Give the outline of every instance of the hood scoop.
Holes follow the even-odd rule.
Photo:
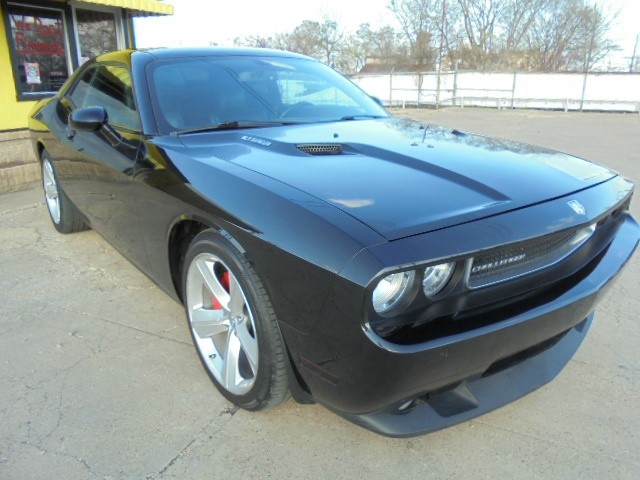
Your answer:
[[[342,151],[342,145],[338,144],[299,144],[295,146],[299,150],[310,155],[318,156],[321,155],[339,155]]]

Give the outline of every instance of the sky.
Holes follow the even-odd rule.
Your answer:
[[[199,0],[168,0],[175,8],[174,16],[139,18],[135,20],[136,43],[139,48],[166,46],[207,46],[211,44],[232,45],[234,38],[252,35],[269,36],[277,33],[290,32],[304,20],[320,20],[325,16],[337,21],[341,28],[346,31],[355,32],[360,24],[367,22],[374,27],[389,25],[398,28],[395,18],[387,7],[389,0],[231,0],[221,1]],[[593,0],[614,11],[620,11],[611,33],[612,39],[621,47],[621,51],[614,54],[611,59],[612,66],[622,66],[629,63],[637,36],[640,32],[640,0]]]

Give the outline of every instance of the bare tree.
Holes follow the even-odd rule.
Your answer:
[[[456,48],[449,50],[452,60],[460,62],[463,68],[485,69],[500,68],[531,70],[580,70],[589,69],[599,62],[615,47],[608,38],[613,16],[605,12],[602,8],[588,0],[456,0],[449,12],[450,34],[457,38]]]
[[[388,7],[394,14],[399,23],[408,43],[411,57],[417,65],[429,68],[433,68],[435,61],[435,49],[432,44],[433,38],[438,38],[439,28],[439,15],[442,0],[390,0]]]
[[[332,66],[341,72],[349,74],[358,73],[365,65],[367,57],[366,51],[356,35],[351,34],[351,35],[345,37],[340,53]]]
[[[317,21],[305,20],[302,23],[295,27],[293,31],[289,34],[285,40],[287,49],[288,50],[317,58],[321,56],[321,52],[318,43],[317,32],[319,31],[320,25]]]
[[[491,52],[494,46],[494,33],[496,28],[496,24],[502,13],[503,3],[499,0],[457,0],[460,7],[462,20],[469,46],[484,52]]]
[[[598,3],[590,7],[586,6],[579,12],[582,19],[582,28],[578,37],[578,45],[582,47],[584,57],[583,70],[588,71],[608,56],[613,50],[619,50],[619,47],[612,42],[609,36],[612,22],[616,19],[617,13],[606,12]]]
[[[362,24],[355,33],[344,33],[337,21],[325,16],[321,21],[305,20],[292,31],[268,37],[252,36],[235,39],[238,45],[284,49],[312,56],[347,73],[354,73],[362,68],[367,57],[380,57],[384,64],[405,68],[434,69],[438,58],[438,66],[455,64],[468,69],[516,69],[528,71],[587,71],[597,67],[616,46],[609,40],[609,33],[616,14],[606,10],[593,0],[390,0],[388,7],[393,12],[401,28],[400,32],[388,25],[374,30],[369,24]]]
[[[518,68],[520,52],[525,46],[526,36],[533,25],[534,20],[544,6],[555,0],[455,0],[450,12],[450,21],[456,37],[464,39],[458,45],[454,55],[456,59],[461,61],[465,68],[487,69],[494,68]]]
[[[342,46],[342,42],[345,37],[336,21],[327,17],[326,16],[319,25],[318,31],[316,33],[316,37],[319,49],[321,50],[324,56],[323,60],[326,64],[331,66],[335,63],[336,57]]]
[[[399,56],[406,56],[407,52],[401,34],[389,26],[384,26],[374,31],[368,22],[360,25],[357,31],[355,40],[360,44],[366,56],[378,57],[379,58],[393,59]]]
[[[556,0],[505,0],[500,12],[499,22],[503,30],[503,48],[508,51],[515,51],[520,50],[526,46],[526,37],[533,25],[537,16],[546,10],[549,4]]]
[[[527,63],[527,68],[532,70],[547,71],[582,71],[591,69],[617,47],[610,40],[608,36],[615,14],[607,14],[598,4],[592,5],[584,0],[558,0],[550,2],[536,18],[528,36]]]
[[[274,37],[263,37],[259,35],[250,35],[243,37],[236,37],[234,40],[234,45],[238,46],[242,46],[258,48],[274,48]]]
[[[300,24],[290,33],[276,35],[272,40],[271,44],[275,47],[311,56],[328,64],[330,64],[341,48],[344,35],[340,29],[337,22],[330,19],[326,18],[321,22],[309,20],[305,20]]]

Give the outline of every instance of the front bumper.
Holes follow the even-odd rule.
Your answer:
[[[338,414],[364,427],[389,436],[408,436],[422,434],[462,422],[508,403],[538,388],[553,379],[569,361],[586,335],[592,321],[594,309],[637,247],[640,229],[635,221],[627,213],[612,241],[593,267],[568,289],[550,300],[500,321],[458,334],[414,344],[404,345],[387,342],[361,326],[355,327],[336,315],[328,315],[316,326],[320,331],[303,335],[284,329],[285,337],[298,372],[314,398]],[[356,286],[350,291],[347,285],[341,285],[341,295],[334,298],[329,310],[353,311],[354,305],[348,306],[347,301],[356,296]]]
[[[588,317],[562,334],[560,338],[555,337],[539,345],[540,353],[533,353],[538,350],[535,346],[522,353],[524,358],[520,358],[516,355],[505,362],[505,368],[501,368],[499,361],[495,363],[497,370],[487,369],[487,373],[470,377],[439,391],[401,401],[374,412],[362,414],[353,414],[336,412],[351,421],[364,427],[385,435],[399,437],[417,435],[441,429],[476,417],[513,401],[542,386],[552,380],[564,367],[575,353],[585,337],[592,323],[594,312]]]

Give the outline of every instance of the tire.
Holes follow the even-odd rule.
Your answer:
[[[58,232],[66,234],[85,230],[89,228],[80,215],[75,206],[71,203],[59,184],[56,172],[48,152],[44,150],[41,156],[41,162],[44,194],[46,203],[52,223]]]
[[[247,410],[259,410],[276,406],[289,398],[289,385],[286,369],[285,348],[272,306],[261,281],[242,253],[238,250],[227,235],[210,230],[205,230],[194,238],[186,253],[182,281],[185,310],[194,344],[201,361],[210,378],[223,396],[236,405]]]

